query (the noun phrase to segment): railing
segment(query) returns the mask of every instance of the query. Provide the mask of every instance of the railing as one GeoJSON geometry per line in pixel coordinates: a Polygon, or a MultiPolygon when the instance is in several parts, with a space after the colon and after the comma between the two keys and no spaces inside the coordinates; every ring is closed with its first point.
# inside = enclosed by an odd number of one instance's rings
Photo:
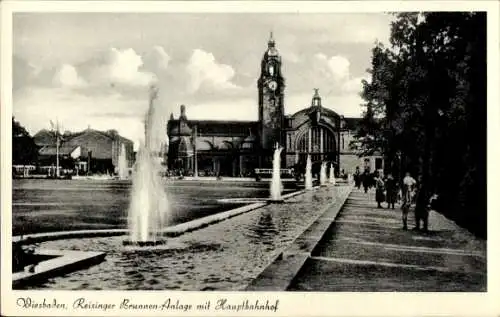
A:
{"type": "MultiPolygon", "coordinates": [[[[273,169],[269,168],[257,168],[254,170],[255,174],[255,178],[258,182],[259,181],[263,179],[267,179],[271,178],[273,173],[273,169]]],[[[283,179],[289,179],[296,178],[292,169],[280,169],[280,177],[283,179]]]]}
{"type": "MultiPolygon", "coordinates": [[[[258,175],[272,175],[273,171],[273,169],[269,168],[256,168],[255,170],[255,174],[258,175]]],[[[280,169],[280,174],[283,175],[293,175],[293,170],[291,169],[280,169]]]]}

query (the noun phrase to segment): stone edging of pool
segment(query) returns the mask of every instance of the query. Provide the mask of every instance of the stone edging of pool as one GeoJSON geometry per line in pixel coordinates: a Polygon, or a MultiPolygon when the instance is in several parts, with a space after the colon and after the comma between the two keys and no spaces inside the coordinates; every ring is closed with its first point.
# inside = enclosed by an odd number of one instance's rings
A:
{"type": "MultiPolygon", "coordinates": [[[[166,237],[173,237],[181,235],[188,232],[194,231],[225,220],[262,207],[267,205],[271,202],[263,201],[262,202],[254,203],[197,219],[184,223],[179,224],[163,229],[162,232],[166,237]]],[[[128,234],[128,229],[98,229],[96,230],[82,230],[66,231],[39,233],[12,237],[12,242],[24,245],[48,241],[64,239],[116,236],[128,234]]],[[[303,193],[307,190],[300,190],[281,196],[285,200],[303,193]]]]}
{"type": "Polygon", "coordinates": [[[84,268],[100,263],[104,260],[106,253],[104,252],[90,252],[67,250],[54,250],[40,249],[35,251],[35,255],[55,257],[50,259],[42,261],[37,264],[32,266],[32,271],[29,270],[29,266],[25,268],[25,271],[17,272],[13,273],[12,278],[12,287],[16,288],[42,281],[52,277],[57,276],[84,268]]]}
{"type": "Polygon", "coordinates": [[[332,204],[328,205],[320,215],[282,252],[277,255],[274,259],[244,290],[251,291],[286,291],[316,247],[323,238],[326,232],[334,222],[341,210],[353,188],[351,185],[349,190],[348,190],[332,204]]]}

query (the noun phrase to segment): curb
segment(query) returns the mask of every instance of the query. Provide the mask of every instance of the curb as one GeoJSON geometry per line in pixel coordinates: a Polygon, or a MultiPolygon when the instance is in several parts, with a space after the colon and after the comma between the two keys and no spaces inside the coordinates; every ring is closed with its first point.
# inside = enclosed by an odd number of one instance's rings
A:
{"type": "Polygon", "coordinates": [[[51,250],[41,249],[36,252],[35,255],[45,255],[55,257],[52,259],[46,260],[39,263],[33,268],[34,272],[27,272],[25,271],[13,273],[12,280],[12,287],[17,288],[42,281],[47,279],[53,277],[85,268],[104,261],[106,253],[102,252],[91,252],[63,250],[51,250]]]}
{"type": "Polygon", "coordinates": [[[348,190],[340,195],[335,202],[326,206],[321,214],[283,251],[245,288],[246,291],[286,291],[290,286],[293,280],[298,274],[310,257],[313,251],[324,237],[326,232],[334,222],[352,191],[353,187],[349,186],[348,190]]]}

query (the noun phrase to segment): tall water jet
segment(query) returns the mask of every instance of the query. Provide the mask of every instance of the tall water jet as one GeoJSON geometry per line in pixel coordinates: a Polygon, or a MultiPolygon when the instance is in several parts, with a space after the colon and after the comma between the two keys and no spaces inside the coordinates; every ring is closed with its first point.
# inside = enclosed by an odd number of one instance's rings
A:
{"type": "Polygon", "coordinates": [[[126,144],[122,143],[121,148],[118,159],[118,176],[120,180],[124,180],[128,178],[128,173],[129,175],[128,168],[128,161],[126,155],[126,150],[125,145],[126,144]]]}
{"type": "Polygon", "coordinates": [[[305,174],[305,188],[306,190],[310,190],[313,188],[312,179],[312,164],[311,159],[309,154],[308,153],[307,158],[305,174]]]}
{"type": "Polygon", "coordinates": [[[335,185],[336,182],[334,173],[334,169],[333,164],[330,164],[329,178],[329,182],[334,185],[335,185]]]}
{"type": "Polygon", "coordinates": [[[326,163],[324,162],[322,162],[320,170],[320,184],[321,186],[325,186],[326,184],[326,163]]]}
{"type": "Polygon", "coordinates": [[[270,186],[270,201],[278,202],[283,200],[281,194],[283,186],[282,186],[280,174],[281,170],[281,153],[283,149],[277,142],[273,157],[273,165],[272,178],[270,186]]]}
{"type": "Polygon", "coordinates": [[[161,166],[158,156],[161,137],[163,130],[160,120],[155,120],[158,114],[155,108],[155,102],[158,92],[156,88],[152,87],[150,92],[149,105],[145,120],[145,141],[140,143],[136,164],[136,170],[133,175],[132,192],[131,200],[128,214],[129,236],[129,240],[123,243],[142,246],[143,245],[154,245],[164,243],[161,234],[161,230],[165,222],[168,211],[168,199],[160,176],[161,166]]]}

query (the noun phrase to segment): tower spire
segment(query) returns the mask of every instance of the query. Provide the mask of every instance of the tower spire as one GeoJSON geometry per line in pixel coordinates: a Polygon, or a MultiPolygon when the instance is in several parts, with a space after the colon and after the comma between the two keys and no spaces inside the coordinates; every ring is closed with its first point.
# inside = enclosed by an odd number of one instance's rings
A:
{"type": "Polygon", "coordinates": [[[273,31],[270,31],[270,35],[268,43],[268,47],[270,47],[270,48],[275,46],[275,41],[273,35],[273,31]]]}

